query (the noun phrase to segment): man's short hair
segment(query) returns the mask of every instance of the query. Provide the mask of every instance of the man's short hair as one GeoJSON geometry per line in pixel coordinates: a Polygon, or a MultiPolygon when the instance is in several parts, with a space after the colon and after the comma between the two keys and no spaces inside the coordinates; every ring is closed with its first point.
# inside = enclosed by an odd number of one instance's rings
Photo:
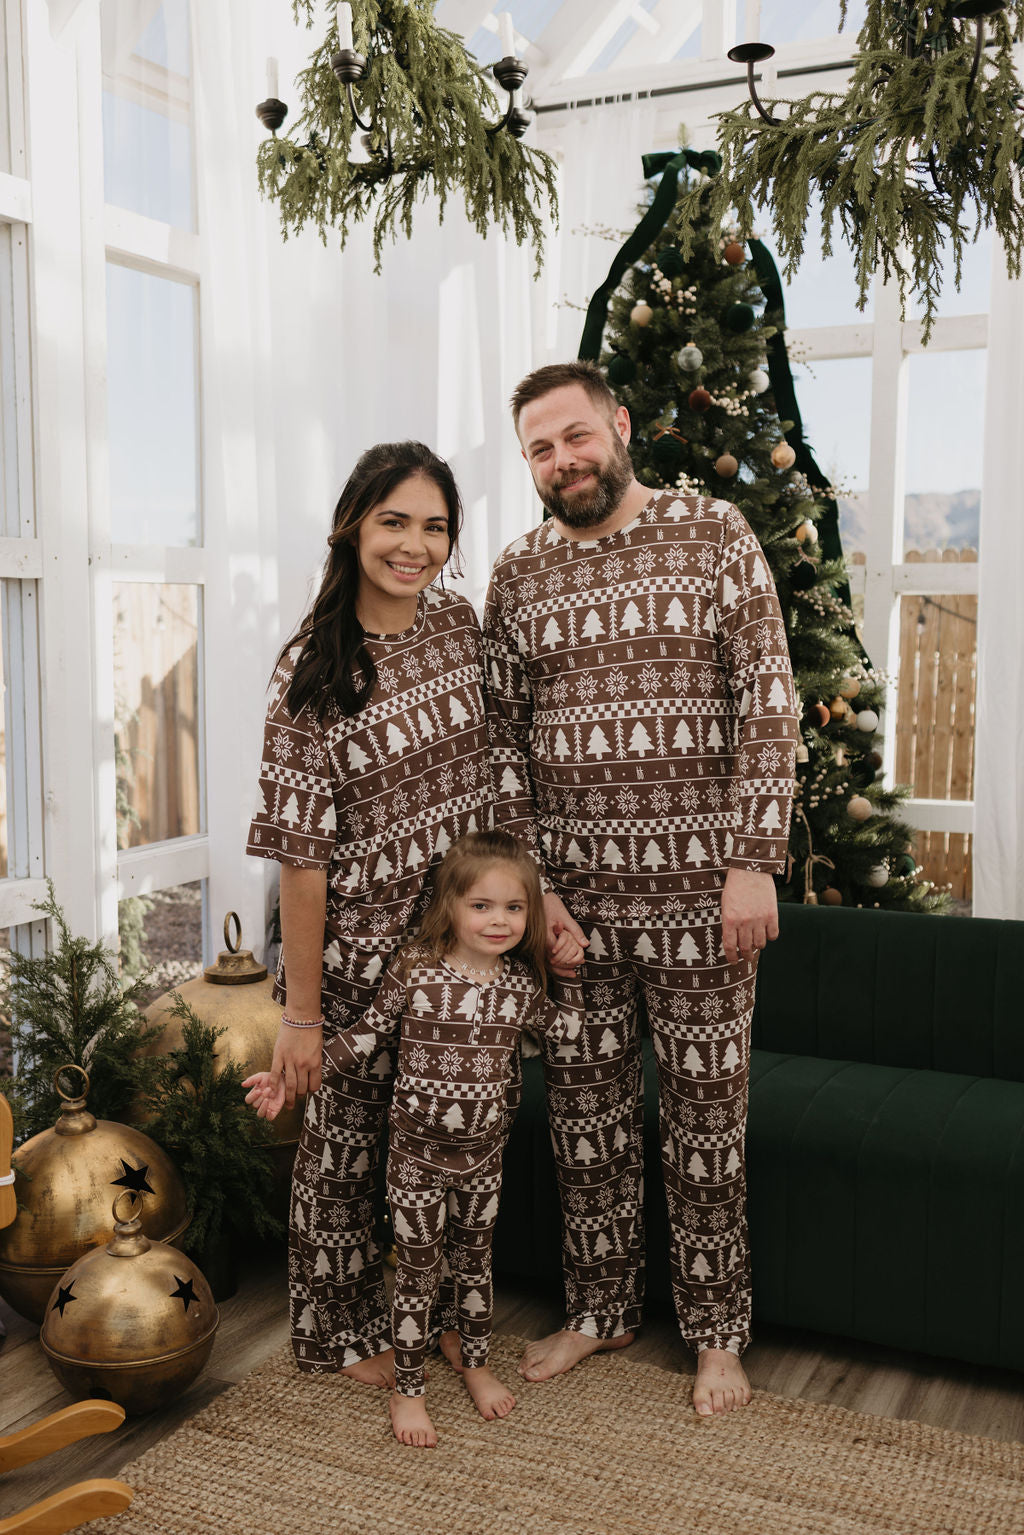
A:
{"type": "Polygon", "coordinates": [[[619,404],[599,367],[591,361],[574,360],[569,362],[550,364],[532,371],[516,387],[510,401],[516,431],[521,412],[526,405],[557,389],[574,384],[581,385],[594,405],[611,418],[614,416],[619,404]]]}

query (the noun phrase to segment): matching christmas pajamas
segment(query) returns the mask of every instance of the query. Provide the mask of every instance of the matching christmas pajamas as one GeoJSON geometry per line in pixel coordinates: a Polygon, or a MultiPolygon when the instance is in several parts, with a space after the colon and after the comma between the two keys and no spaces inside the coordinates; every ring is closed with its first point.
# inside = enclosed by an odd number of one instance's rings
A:
{"type": "Polygon", "coordinates": [[[578,988],[571,987],[562,1010],[549,1000],[521,960],[508,959],[498,980],[477,985],[431,957],[404,951],[392,960],[374,1004],[350,1027],[325,1044],[325,1085],[371,1061],[382,1042],[401,1035],[389,1127],[387,1182],[398,1258],[393,1308],[396,1386],[403,1396],[424,1394],[423,1358],[431,1327],[431,1313],[446,1256],[454,1284],[456,1318],[466,1370],[487,1363],[492,1314],[491,1245],[499,1203],[502,1153],[518,1094],[520,1037],[524,1021],[536,1022],[550,1048],[579,1036],[578,988]]]}
{"type": "Polygon", "coordinates": [[[675,1302],[683,1336],[695,1347],[743,1348],[749,1336],[749,1286],[743,1153],[754,962],[727,965],[721,950],[721,890],[728,868],[778,873],[785,860],[797,727],[795,698],[781,613],[764,556],[742,514],[728,502],[657,492],[630,526],[598,539],[570,541],[547,522],[508,547],[495,566],[484,620],[492,762],[501,824],[535,845],[553,886],[589,936],[582,978],[586,1019],[579,1038],[545,1050],[549,1103],[564,1217],[568,1327],[608,1338],[638,1325],[642,1300],[643,1249],[640,1067],[635,1000],[643,991],[658,1066],[662,1149],[670,1221],[675,1302]]]}
{"type": "MultiPolygon", "coordinates": [[[[421,595],[415,624],[403,634],[366,637],[379,676],[368,706],[350,719],[331,709],[322,723],[307,709],[294,719],[285,698],[300,646],[283,656],[272,680],[256,811],[249,834],[248,853],[328,873],[322,1000],[326,1040],[360,1019],[379,989],[381,975],[396,946],[414,929],[429,895],[431,870],[461,835],[490,826],[493,801],[485,738],[479,623],[466,600],[432,589],[421,595]]],[[[390,1314],[373,1233],[375,1172],[394,1071],[395,1048],[378,1043],[373,1055],[309,1096],[293,1176],[290,1226],[289,1283],[292,1341],[301,1370],[335,1371],[390,1347],[390,1314]]],[[[274,995],[285,1000],[285,978],[282,962],[274,995]]]]}

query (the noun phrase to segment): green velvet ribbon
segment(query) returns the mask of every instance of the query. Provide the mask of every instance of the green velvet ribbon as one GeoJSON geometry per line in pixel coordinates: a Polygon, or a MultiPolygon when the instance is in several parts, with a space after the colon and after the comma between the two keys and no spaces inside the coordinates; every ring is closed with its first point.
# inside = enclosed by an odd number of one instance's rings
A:
{"type": "Polygon", "coordinates": [[[713,175],[722,167],[720,158],[715,151],[696,152],[685,148],[678,151],[652,152],[641,157],[645,180],[661,174],[660,184],[650,206],[614,258],[605,280],[593,295],[588,308],[578,355],[580,360],[598,361],[609,301],[627,269],[646,251],[664,227],[675,205],[679,174],[687,166],[713,175]]]}

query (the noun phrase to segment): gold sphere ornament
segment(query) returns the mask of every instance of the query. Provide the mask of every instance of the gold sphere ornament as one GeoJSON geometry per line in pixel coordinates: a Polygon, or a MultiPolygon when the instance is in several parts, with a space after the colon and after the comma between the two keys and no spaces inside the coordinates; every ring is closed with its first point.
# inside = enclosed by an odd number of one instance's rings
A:
{"type": "Polygon", "coordinates": [[[144,1222],[147,1237],[173,1242],[182,1236],[188,1224],[185,1190],[180,1175],[165,1152],[142,1131],[119,1123],[96,1119],[85,1107],[90,1078],[81,1067],[69,1065],[55,1073],[55,1087],[64,1101],[56,1125],[24,1141],[12,1157],[19,1207],[15,1221],[0,1233],[0,1294],[20,1315],[41,1323],[53,1285],[71,1264],[107,1239],[110,1232],[110,1200],[119,1188],[147,1194],[144,1222]],[[82,1078],[81,1096],[73,1097],[63,1091],[60,1079],[72,1071],[82,1078]]]}
{"type": "Polygon", "coordinates": [[[653,309],[643,300],[634,305],[630,312],[629,319],[631,324],[640,327],[646,327],[650,322],[653,316],[653,309]]]}
{"type": "Polygon", "coordinates": [[[850,798],[847,807],[847,811],[851,818],[859,822],[865,822],[873,813],[873,806],[865,796],[855,795],[850,798]]]}
{"type": "Polygon", "coordinates": [[[176,1248],[148,1239],[142,1229],[143,1194],[125,1189],[115,1200],[113,1237],[106,1245],[82,1257],[64,1273],[50,1294],[39,1340],[57,1379],[74,1398],[104,1396],[120,1404],[128,1414],[145,1413],[167,1404],[187,1389],[208,1361],[220,1317],[207,1281],[193,1262],[176,1248]]]}
{"type": "MultiPolygon", "coordinates": [[[[225,949],[219,953],[216,963],[204,969],[203,976],[173,989],[209,1026],[226,1031],[217,1039],[215,1069],[218,1075],[230,1061],[252,1072],[269,1070],[281,1022],[281,1005],[273,1000],[273,982],[265,966],[256,961],[251,951],[241,947],[241,927],[236,913],[229,911],[224,920],[225,949]]],[[[144,1016],[149,1024],[163,1024],[162,1032],[144,1049],[146,1055],[164,1055],[183,1046],[183,1019],[172,1015],[173,999],[168,993],[152,1001],[144,1016]]],[[[285,1171],[290,1178],[290,1166],[301,1130],[306,1098],[299,1097],[293,1109],[284,1108],[272,1123],[276,1143],[289,1149],[278,1158],[289,1163],[285,1171]]]]}
{"type": "Polygon", "coordinates": [[[736,458],[730,453],[723,453],[715,462],[714,468],[720,477],[726,479],[734,477],[738,473],[739,464],[736,458]]]}
{"type": "Polygon", "coordinates": [[[814,523],[810,520],[806,520],[798,526],[795,532],[795,536],[798,541],[803,542],[813,543],[817,542],[817,531],[814,523]]]}
{"type": "Polygon", "coordinates": [[[851,676],[847,676],[842,679],[839,686],[839,692],[846,699],[851,700],[857,697],[861,689],[861,685],[859,680],[851,676]]]}
{"type": "Polygon", "coordinates": [[[788,442],[784,440],[776,445],[771,454],[771,460],[774,466],[781,470],[789,470],[795,462],[796,455],[794,450],[788,442]]]}
{"type": "Polygon", "coordinates": [[[848,714],[848,705],[842,697],[837,696],[831,700],[829,706],[830,716],[834,719],[842,719],[848,714]]]}

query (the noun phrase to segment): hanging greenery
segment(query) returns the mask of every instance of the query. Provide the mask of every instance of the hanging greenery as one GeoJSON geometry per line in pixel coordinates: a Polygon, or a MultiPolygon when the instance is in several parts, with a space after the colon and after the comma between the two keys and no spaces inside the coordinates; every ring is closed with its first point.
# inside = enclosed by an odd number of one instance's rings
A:
{"type": "MultiPolygon", "coordinates": [[[[489,135],[486,129],[503,115],[488,74],[468,53],[461,38],[433,23],[433,0],[358,0],[353,9],[354,47],[367,58],[367,72],[355,89],[360,116],[372,123],[368,158],[352,160],[353,137],[362,135],[330,62],[339,47],[334,4],[325,5],[329,28],[299,78],[303,112],[288,135],[264,140],[258,154],[260,192],[278,202],[285,237],[309,223],[318,229],[325,245],[330,230],[336,230],[343,249],[352,225],[372,216],[375,269],[380,272],[384,240],[400,231],[411,238],[415,205],[427,193],[436,195],[442,219],[449,195],[461,192],[469,219],[483,236],[495,227],[513,230],[517,243],[531,242],[540,272],[544,227],[540,209],[546,203],[557,220],[555,164],[549,155],[523,146],[507,129],[489,135]]],[[[292,0],[296,19],[314,25],[316,0],[292,0]]]]}
{"type": "MultiPolygon", "coordinates": [[[[934,319],[945,268],[959,285],[963,252],[984,226],[993,225],[1004,245],[1009,275],[1019,277],[1024,234],[1019,172],[1024,161],[1022,87],[1014,68],[1013,44],[1024,36],[1023,0],[879,0],[869,0],[852,75],[845,95],[820,91],[784,104],[780,121],[764,122],[751,101],[719,116],[719,141],[725,171],[713,185],[708,210],[713,220],[724,220],[734,207],[746,234],[769,209],[777,247],[791,278],[803,255],[809,209],[815,190],[822,201],[822,253],[831,255],[836,221],[854,255],[861,309],[877,270],[897,282],[905,314],[908,293],[921,299],[926,342],[934,319]],[[979,27],[986,45],[978,49],[979,27]]],[[[686,235],[687,216],[699,213],[702,190],[695,186],[681,208],[686,254],[691,253],[693,234],[686,235]]]]}

